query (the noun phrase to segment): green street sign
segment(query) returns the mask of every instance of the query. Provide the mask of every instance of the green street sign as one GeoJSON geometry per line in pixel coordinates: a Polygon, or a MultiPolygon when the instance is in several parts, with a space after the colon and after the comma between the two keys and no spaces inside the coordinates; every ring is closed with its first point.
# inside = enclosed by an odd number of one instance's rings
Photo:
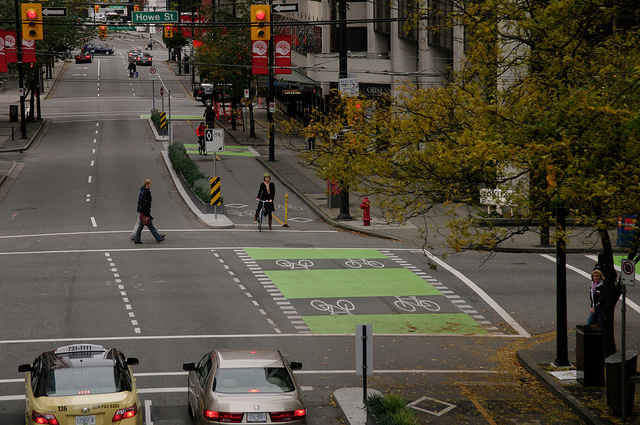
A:
{"type": "Polygon", "coordinates": [[[178,22],[178,11],[162,11],[158,12],[146,11],[133,11],[132,14],[132,23],[174,23],[178,22]]]}

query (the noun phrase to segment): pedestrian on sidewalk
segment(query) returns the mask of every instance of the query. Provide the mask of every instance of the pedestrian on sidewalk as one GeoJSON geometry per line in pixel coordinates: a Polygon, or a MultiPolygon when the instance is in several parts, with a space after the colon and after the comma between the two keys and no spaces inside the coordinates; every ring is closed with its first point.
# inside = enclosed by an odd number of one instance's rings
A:
{"type": "Polygon", "coordinates": [[[598,269],[592,271],[591,276],[592,276],[592,280],[590,288],[590,300],[591,304],[590,309],[590,313],[588,318],[587,325],[597,325],[602,329],[604,329],[604,314],[606,295],[606,289],[604,283],[604,277],[602,272],[598,269]]]}
{"type": "Polygon", "coordinates": [[[209,128],[215,128],[215,112],[212,107],[211,105],[208,105],[205,110],[203,116],[204,118],[205,116],[206,123],[206,127],[209,128]]]}
{"type": "MultiPolygon", "coordinates": [[[[275,186],[273,182],[271,182],[271,178],[269,173],[265,173],[263,176],[263,181],[260,185],[259,191],[256,198],[257,201],[265,201],[264,204],[265,210],[268,215],[269,230],[272,230],[272,213],[275,209],[273,203],[275,196],[275,186]]],[[[261,202],[258,202],[258,205],[254,219],[254,223],[257,221],[259,212],[262,207],[261,202]]]]}
{"type": "Polygon", "coordinates": [[[311,119],[307,127],[306,131],[307,135],[306,139],[307,145],[308,150],[314,150],[315,148],[316,133],[315,132],[315,123],[313,119],[311,119]]]}
{"type": "Polygon", "coordinates": [[[206,127],[204,122],[201,122],[199,126],[198,126],[196,130],[196,134],[198,138],[198,150],[199,154],[203,154],[206,155],[205,144],[204,140],[205,138],[205,131],[206,127]]]}
{"type": "Polygon", "coordinates": [[[141,233],[143,229],[143,226],[146,226],[159,244],[161,242],[165,239],[165,235],[160,235],[153,222],[153,218],[151,215],[151,210],[152,196],[150,191],[151,183],[151,179],[145,179],[143,182],[143,192],[138,203],[140,208],[140,218],[141,224],[138,228],[134,240],[135,244],[141,244],[141,233]]]}

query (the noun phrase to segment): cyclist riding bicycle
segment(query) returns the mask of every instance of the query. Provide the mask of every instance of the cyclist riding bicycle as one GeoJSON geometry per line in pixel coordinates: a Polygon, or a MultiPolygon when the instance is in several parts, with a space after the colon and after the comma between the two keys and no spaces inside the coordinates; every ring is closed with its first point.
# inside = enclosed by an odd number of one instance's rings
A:
{"type": "MultiPolygon", "coordinates": [[[[264,205],[265,211],[268,215],[269,230],[272,230],[272,213],[275,209],[273,202],[275,195],[275,186],[273,182],[271,182],[271,178],[269,173],[265,173],[263,176],[263,181],[260,185],[259,191],[255,200],[260,201],[264,201],[264,205]]],[[[254,222],[256,222],[258,218],[259,213],[263,203],[259,202],[254,219],[254,222]]]]}

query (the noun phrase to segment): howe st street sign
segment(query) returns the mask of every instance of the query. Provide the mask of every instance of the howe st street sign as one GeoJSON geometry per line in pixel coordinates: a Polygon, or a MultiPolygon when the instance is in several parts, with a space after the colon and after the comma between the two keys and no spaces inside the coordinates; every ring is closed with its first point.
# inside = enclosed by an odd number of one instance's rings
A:
{"type": "Polygon", "coordinates": [[[146,11],[133,11],[132,14],[132,23],[174,23],[178,22],[178,11],[162,11],[158,12],[146,11]]]}

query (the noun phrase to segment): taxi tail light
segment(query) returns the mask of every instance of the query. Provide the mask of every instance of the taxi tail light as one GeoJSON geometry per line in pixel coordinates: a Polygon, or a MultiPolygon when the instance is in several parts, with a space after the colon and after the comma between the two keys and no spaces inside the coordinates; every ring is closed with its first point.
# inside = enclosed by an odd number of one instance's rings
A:
{"type": "Polygon", "coordinates": [[[242,422],[243,413],[220,412],[216,411],[204,410],[203,412],[206,420],[223,422],[230,423],[238,423],[242,422]]]}
{"type": "Polygon", "coordinates": [[[54,414],[47,414],[41,413],[34,411],[32,411],[32,421],[37,424],[59,425],[59,423],[54,414]]]}
{"type": "Polygon", "coordinates": [[[274,422],[287,422],[304,419],[306,416],[306,409],[299,409],[294,411],[274,412],[271,413],[271,420],[274,422]]]}
{"type": "Polygon", "coordinates": [[[130,407],[117,410],[113,417],[112,422],[116,422],[136,416],[137,412],[137,404],[135,404],[130,407]]]}

